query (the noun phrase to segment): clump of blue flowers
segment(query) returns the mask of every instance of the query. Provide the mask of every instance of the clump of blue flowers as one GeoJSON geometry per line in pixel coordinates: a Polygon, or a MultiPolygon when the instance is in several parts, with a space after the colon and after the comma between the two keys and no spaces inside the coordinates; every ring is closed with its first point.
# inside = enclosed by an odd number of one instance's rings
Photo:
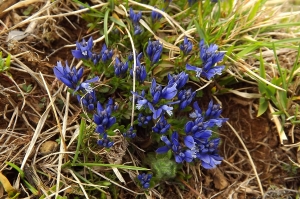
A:
{"type": "Polygon", "coordinates": [[[150,181],[152,177],[152,174],[151,174],[141,173],[143,174],[139,174],[137,177],[138,180],[141,185],[142,188],[147,189],[150,187],[150,181]]]}
{"type": "MultiPolygon", "coordinates": [[[[61,62],[57,62],[57,64],[53,70],[56,77],[58,79],[71,89],[73,90],[73,94],[77,92],[77,99],[83,106],[87,111],[91,112],[95,112],[93,115],[93,120],[96,125],[95,131],[100,135],[100,139],[97,141],[98,145],[108,148],[113,147],[113,141],[110,140],[106,132],[112,125],[116,123],[116,118],[112,116],[112,111],[116,110],[118,106],[114,106],[113,100],[111,97],[104,108],[97,99],[96,92],[91,85],[91,83],[95,83],[99,81],[99,76],[81,82],[83,75],[84,70],[82,66],[78,70],[74,67],[69,67],[67,60],[65,68],[61,62]]],[[[88,60],[92,60],[95,64],[101,60],[104,62],[112,58],[113,54],[112,51],[108,50],[105,44],[103,46],[99,56],[95,56],[95,54],[92,50],[93,44],[93,40],[91,36],[87,43],[84,39],[81,43],[76,43],[77,50],[72,50],[72,54],[75,58],[79,59],[88,60]],[[95,62],[95,57],[97,57],[100,59],[95,62]]]]}
{"type": "Polygon", "coordinates": [[[142,16],[142,13],[141,12],[135,13],[132,8],[130,8],[129,15],[131,20],[132,20],[134,31],[134,35],[138,35],[142,33],[143,32],[141,26],[140,27],[139,22],[142,16]]]}
{"type": "MultiPolygon", "coordinates": [[[[150,137],[153,150],[157,157],[153,158],[154,161],[149,164],[156,173],[162,179],[164,174],[169,172],[159,170],[168,169],[168,165],[174,164],[172,171],[165,179],[176,177],[177,165],[184,163],[200,162],[203,168],[208,169],[214,168],[221,163],[223,158],[219,154],[218,147],[220,143],[220,139],[214,136],[216,129],[229,119],[220,117],[222,110],[220,105],[210,101],[204,112],[199,105],[199,96],[195,87],[191,82],[192,76],[205,78],[211,80],[217,75],[221,75],[226,66],[218,64],[223,60],[225,52],[219,52],[216,44],[206,45],[203,39],[199,43],[199,56],[201,63],[199,67],[185,62],[184,56],[189,57],[193,55],[193,49],[197,48],[189,38],[185,37],[179,47],[181,52],[177,61],[176,72],[163,68],[164,57],[162,56],[165,49],[161,41],[147,38],[148,44],[139,49],[133,49],[133,53],[140,49],[135,58],[131,52],[127,58],[117,50],[118,46],[107,46],[104,42],[99,53],[93,50],[94,43],[91,36],[87,41],[83,38],[81,42],[76,42],[76,49],[71,51],[74,58],[82,60],[83,64],[89,66],[92,72],[88,79],[84,79],[84,68],[69,67],[67,60],[64,67],[60,61],[53,69],[55,76],[68,87],[86,112],[95,126],[95,132],[99,137],[97,143],[100,147],[111,148],[115,145],[112,135],[117,135],[134,143],[144,131],[151,133],[150,137]],[[162,156],[167,158],[168,162],[158,158],[162,156]],[[154,75],[162,71],[160,78],[154,75]],[[133,82],[134,76],[137,82],[133,82]]],[[[137,35],[143,33],[139,23],[142,17],[141,12],[135,12],[130,7],[129,14],[129,25],[134,29],[132,34],[137,35]]],[[[152,174],[141,173],[137,178],[142,188],[149,189],[152,174]]],[[[159,21],[162,16],[159,12],[152,11],[151,18],[153,24],[159,21]]],[[[172,1],[164,1],[167,5],[172,1]]]]}
{"type": "Polygon", "coordinates": [[[140,52],[137,56],[136,61],[137,61],[136,66],[135,68],[134,65],[133,64],[131,71],[130,69],[130,74],[133,78],[133,74],[134,68],[136,71],[136,77],[139,82],[142,83],[146,80],[147,76],[146,68],[145,65],[141,64],[141,61],[140,61],[143,56],[142,52],[141,54],[140,52]]]}
{"type": "Polygon", "coordinates": [[[151,18],[153,23],[157,22],[162,18],[162,14],[159,13],[159,12],[152,10],[151,14],[151,18]]]}
{"type": "Polygon", "coordinates": [[[196,71],[196,77],[200,78],[200,76],[202,76],[209,80],[213,78],[216,75],[221,75],[225,67],[224,65],[215,65],[222,60],[225,54],[224,52],[217,52],[218,48],[217,44],[212,44],[208,46],[204,44],[204,40],[201,40],[199,44],[200,52],[200,58],[202,62],[203,67],[201,68],[187,64],[186,65],[186,70],[196,71]]]}
{"type": "Polygon", "coordinates": [[[162,44],[158,41],[150,41],[149,39],[148,45],[146,51],[148,56],[150,60],[152,65],[158,62],[161,56],[163,48],[162,44]]]}
{"type": "Polygon", "coordinates": [[[179,46],[181,47],[179,47],[182,52],[186,55],[190,53],[192,51],[193,45],[191,41],[189,41],[187,37],[184,37],[184,42],[179,46]]]}
{"type": "Polygon", "coordinates": [[[198,160],[201,161],[202,166],[207,169],[215,168],[217,164],[220,164],[222,159],[218,154],[219,139],[211,139],[212,133],[212,129],[215,127],[220,127],[223,123],[227,121],[227,118],[219,118],[221,111],[219,105],[213,105],[211,100],[208,110],[203,114],[197,102],[194,102],[193,106],[194,110],[190,115],[191,120],[186,123],[185,128],[184,144],[181,144],[179,140],[179,136],[178,132],[174,131],[171,135],[170,141],[165,135],[160,138],[166,145],[159,148],[155,151],[159,154],[165,153],[171,150],[175,157],[175,161],[178,163],[186,162],[190,162],[198,160]]]}

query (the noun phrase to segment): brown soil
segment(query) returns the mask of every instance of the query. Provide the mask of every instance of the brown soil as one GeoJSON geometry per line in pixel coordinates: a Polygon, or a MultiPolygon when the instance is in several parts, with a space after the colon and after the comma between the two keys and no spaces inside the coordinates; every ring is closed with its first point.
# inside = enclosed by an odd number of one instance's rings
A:
{"type": "MultiPolygon", "coordinates": [[[[290,158],[297,163],[296,148],[284,146],[280,144],[277,131],[270,117],[267,113],[257,119],[255,107],[258,101],[248,102],[231,94],[220,95],[223,108],[222,117],[229,118],[229,122],[239,134],[247,148],[255,165],[265,193],[267,198],[290,198],[295,197],[295,193],[288,190],[299,190],[300,184],[300,173],[299,169],[293,174],[290,158]]],[[[0,169],[10,177],[11,183],[15,181],[17,175],[10,175],[11,171],[5,169],[5,162],[9,161],[17,165],[21,164],[28,144],[32,138],[36,126],[40,118],[49,103],[46,90],[39,85],[31,75],[23,71],[18,70],[18,63],[13,62],[13,67],[9,72],[18,85],[32,85],[33,90],[25,95],[26,104],[23,104],[23,97],[13,82],[6,74],[0,74],[0,152],[0,169]],[[43,97],[47,101],[42,101],[43,97]]],[[[203,171],[202,177],[197,180],[193,178],[186,183],[191,187],[185,186],[184,198],[197,198],[201,192],[200,196],[220,198],[260,198],[260,190],[249,159],[240,141],[225,123],[220,132],[222,143],[220,151],[225,161],[217,168],[223,175],[222,177],[218,171],[203,171]]],[[[58,60],[71,60],[70,48],[66,48],[56,51],[62,46],[71,44],[56,36],[52,42],[32,37],[28,37],[19,42],[15,42],[9,52],[13,55],[28,52],[18,58],[27,66],[39,76],[39,72],[44,74],[51,93],[55,93],[60,84],[54,79],[52,68],[58,60]],[[36,51],[29,47],[33,45],[36,51]],[[51,54],[54,50],[57,53],[51,54]]],[[[77,30],[73,29],[65,19],[55,24],[64,28],[68,36],[61,32],[72,44],[84,35],[82,28],[86,25],[75,23],[77,30]]],[[[163,195],[167,198],[180,198],[172,184],[167,183],[163,195]]],[[[57,125],[51,112],[44,126],[43,131],[57,125]]],[[[8,27],[14,23],[11,13],[0,18],[8,27]]],[[[7,50],[11,44],[6,42],[4,37],[8,34],[3,34],[0,39],[2,48],[7,50]]],[[[299,142],[299,131],[294,143],[299,142]]],[[[40,144],[43,141],[41,137],[36,144],[40,144]]],[[[45,38],[45,35],[37,35],[41,38],[45,38]]],[[[128,196],[122,191],[121,195],[128,196]]],[[[30,165],[31,158],[27,161],[30,165]]],[[[286,132],[290,131],[288,126],[286,132]]]]}

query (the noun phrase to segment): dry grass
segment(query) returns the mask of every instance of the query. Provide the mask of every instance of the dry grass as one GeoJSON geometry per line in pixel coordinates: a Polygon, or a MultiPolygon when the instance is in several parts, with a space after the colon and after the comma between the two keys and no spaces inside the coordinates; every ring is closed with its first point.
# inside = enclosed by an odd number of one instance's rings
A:
{"type": "MultiPolygon", "coordinates": [[[[67,17],[71,16],[73,20],[78,20],[87,9],[79,10],[77,5],[71,1],[66,0],[54,1],[44,1],[24,0],[6,8],[4,17],[0,18],[2,26],[0,32],[1,51],[7,54],[11,54],[11,76],[0,73],[0,170],[12,182],[15,189],[20,190],[24,198],[33,195],[22,185],[20,177],[10,170],[6,162],[11,162],[20,167],[27,175],[26,179],[34,186],[40,190],[39,194],[50,198],[72,193],[82,198],[97,198],[89,195],[86,190],[90,188],[96,189],[104,193],[109,198],[108,186],[85,182],[76,175],[72,169],[65,169],[64,165],[73,159],[76,149],[76,143],[79,133],[80,115],[81,109],[66,90],[54,77],[52,73],[52,67],[58,59],[67,59],[70,54],[64,52],[60,57],[60,53],[75,47],[74,42],[79,39],[77,35],[84,36],[86,31],[84,26],[79,28],[67,17]],[[28,34],[23,41],[7,41],[8,34],[16,30],[23,30],[23,34],[28,34]],[[30,16],[24,17],[14,10],[23,10],[31,4],[34,8],[30,16]],[[33,84],[33,89],[29,92],[24,92],[23,85],[33,84]],[[81,34],[71,35],[73,31],[83,32],[81,34]],[[68,28],[62,25],[61,21],[67,23],[68,28]],[[62,43],[62,48],[55,41],[62,43]],[[55,143],[60,142],[59,148],[55,143]],[[48,191],[54,187],[53,192],[48,191]]],[[[263,171],[257,168],[261,160],[253,155],[255,147],[248,146],[238,127],[238,121],[229,120],[227,130],[239,141],[233,144],[225,129],[221,134],[224,139],[224,145],[222,149],[225,159],[223,165],[217,170],[210,173],[201,171],[199,165],[190,166],[182,173],[194,175],[188,182],[182,179],[187,191],[182,191],[177,184],[169,184],[169,189],[174,191],[177,198],[244,198],[248,196],[268,198],[287,197],[289,193],[299,193],[298,190],[288,189],[283,185],[272,190],[267,184],[268,178],[262,179],[263,171]],[[212,192],[208,196],[204,196],[203,190],[212,192]],[[221,180],[225,183],[216,187],[221,180]],[[217,172],[224,173],[221,177],[217,172]]],[[[81,171],[83,176],[89,172],[100,178],[108,181],[120,189],[124,197],[143,195],[148,198],[162,198],[166,193],[157,186],[146,195],[143,191],[132,190],[130,185],[138,173],[126,170],[96,167],[90,168],[86,167],[81,171]],[[108,172],[118,176],[112,180],[104,174],[108,172]],[[124,172],[129,178],[124,181],[124,172]]],[[[241,34],[278,23],[283,19],[288,21],[295,17],[299,17],[299,11],[290,12],[291,7],[288,3],[281,6],[276,3],[267,2],[266,9],[257,15],[252,26],[245,28],[240,26],[235,28],[232,35],[225,43],[230,43],[235,39],[237,34],[241,34]]],[[[115,139],[119,141],[110,152],[95,148],[88,148],[90,153],[101,158],[103,162],[136,165],[140,165],[138,158],[132,156],[127,149],[128,143],[120,136],[115,139]],[[132,157],[129,162],[125,162],[121,159],[126,154],[132,157]],[[108,157],[118,156],[122,152],[121,158],[112,160],[108,157]]],[[[259,66],[259,61],[249,56],[249,59],[229,60],[232,65],[228,69],[228,74],[255,87],[256,81],[246,80],[240,75],[245,73],[253,79],[262,81],[272,85],[268,79],[263,79],[256,73],[259,66]]],[[[172,31],[178,32],[178,39],[173,43],[169,43],[153,33],[144,21],[140,23],[152,33],[155,38],[159,38],[170,51],[170,61],[179,51],[177,45],[185,35],[193,35],[197,31],[195,27],[186,30],[171,16],[162,12],[172,31]]],[[[252,101],[242,105],[235,101],[234,103],[240,105],[241,110],[248,110],[248,106],[258,107],[256,99],[260,97],[255,88],[251,94],[248,89],[243,88],[228,91],[244,101],[252,101]]],[[[258,36],[264,37],[299,38],[299,27],[291,27],[287,32],[270,32],[263,35],[248,36],[255,41],[258,36]]],[[[280,136],[279,141],[282,145],[287,138],[287,132],[281,131],[282,125],[273,114],[273,119],[267,117],[270,131],[275,130],[275,124],[280,136]]],[[[287,48],[277,52],[277,56],[282,56],[281,61],[285,63],[289,68],[295,59],[295,49],[287,48]]],[[[271,50],[267,48],[261,53],[267,63],[270,78],[278,75],[274,71],[274,56],[271,50]]],[[[299,137],[292,129],[293,136],[299,142],[284,146],[287,154],[279,157],[288,157],[297,162],[294,149],[300,146],[299,137]]],[[[282,172],[280,161],[276,164],[270,162],[266,166],[269,173],[279,168],[282,172]]],[[[129,0],[132,5],[138,5],[149,10],[154,9],[146,5],[129,0]]],[[[93,1],[95,10],[107,4],[99,1],[93,1]]],[[[123,18],[127,15],[125,7],[120,6],[118,12],[123,18]]],[[[284,145],[274,147],[262,141],[257,146],[265,145],[273,150],[284,145]]],[[[255,1],[249,1],[242,9],[246,9],[255,1]]],[[[112,31],[115,24],[111,23],[107,33],[112,31]]],[[[87,143],[96,141],[92,134],[87,143]]],[[[104,40],[103,36],[93,42],[100,42],[104,40]]],[[[2,189],[0,198],[5,197],[2,189]]],[[[239,8],[237,4],[237,12],[243,12],[239,8]]],[[[276,89],[282,89],[274,84],[276,89]]],[[[270,110],[275,109],[270,104],[270,110]]],[[[286,159],[281,161],[288,163],[286,159]]],[[[171,198],[171,192],[167,197],[171,198]]]]}

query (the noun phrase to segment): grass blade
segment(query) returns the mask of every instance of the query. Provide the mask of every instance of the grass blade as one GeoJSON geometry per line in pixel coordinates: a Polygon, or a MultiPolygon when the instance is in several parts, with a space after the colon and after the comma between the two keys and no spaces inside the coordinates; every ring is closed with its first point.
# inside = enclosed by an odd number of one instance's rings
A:
{"type": "Polygon", "coordinates": [[[107,9],[104,16],[104,30],[105,42],[107,46],[109,45],[108,32],[108,18],[110,11],[110,9],[107,9]]]}
{"type": "Polygon", "coordinates": [[[86,123],[85,119],[82,119],[81,122],[79,132],[77,145],[75,154],[74,158],[72,162],[74,164],[76,161],[80,152],[79,153],[80,149],[83,139],[83,135],[84,131],[86,128],[86,123]]]}

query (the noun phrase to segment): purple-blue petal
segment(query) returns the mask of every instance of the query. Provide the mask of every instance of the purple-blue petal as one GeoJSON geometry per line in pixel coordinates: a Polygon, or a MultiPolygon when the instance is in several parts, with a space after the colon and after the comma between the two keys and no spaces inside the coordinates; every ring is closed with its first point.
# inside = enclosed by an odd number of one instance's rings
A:
{"type": "Polygon", "coordinates": [[[191,132],[192,127],[194,126],[194,122],[190,121],[188,121],[185,126],[185,132],[187,133],[191,132]]]}
{"type": "Polygon", "coordinates": [[[184,139],[184,142],[186,146],[190,149],[194,148],[195,146],[194,138],[193,137],[189,135],[190,136],[186,136],[184,139]]]}
{"type": "Polygon", "coordinates": [[[159,147],[156,151],[156,153],[161,154],[168,152],[170,149],[168,146],[162,146],[164,147],[159,147]]]}

